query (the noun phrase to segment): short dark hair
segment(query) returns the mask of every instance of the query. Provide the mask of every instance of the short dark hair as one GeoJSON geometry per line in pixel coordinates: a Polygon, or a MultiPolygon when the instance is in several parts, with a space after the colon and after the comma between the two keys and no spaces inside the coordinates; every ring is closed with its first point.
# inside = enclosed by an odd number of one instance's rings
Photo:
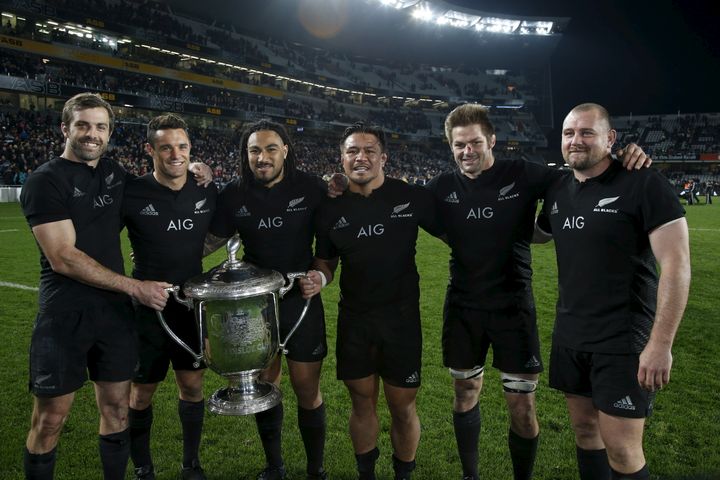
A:
{"type": "Polygon", "coordinates": [[[156,139],[158,130],[181,129],[185,131],[189,138],[187,123],[178,115],[173,113],[165,113],[152,118],[147,126],[146,137],[148,143],[154,147],[154,142],[156,139]]]}
{"type": "Polygon", "coordinates": [[[358,122],[346,128],[343,133],[340,142],[340,147],[342,148],[347,138],[354,134],[368,134],[373,135],[377,138],[381,148],[381,153],[386,152],[386,137],[384,132],[380,126],[376,125],[367,125],[362,122],[358,122]]]}
{"type": "Polygon", "coordinates": [[[114,122],[115,118],[113,110],[110,104],[97,93],[84,92],[76,95],[66,101],[63,108],[61,118],[62,123],[69,127],[72,122],[74,112],[94,108],[104,108],[108,112],[110,133],[114,128],[114,122]]]}
{"type": "Polygon", "coordinates": [[[296,169],[296,154],[288,133],[284,126],[278,123],[266,119],[262,119],[246,126],[242,134],[240,143],[241,165],[241,183],[246,184],[250,183],[254,177],[249,165],[249,155],[247,149],[249,138],[252,134],[261,131],[273,131],[279,136],[288,149],[284,162],[283,174],[285,178],[294,178],[296,169]]]}
{"type": "Polygon", "coordinates": [[[468,103],[459,106],[452,110],[447,116],[444,123],[445,134],[449,144],[452,144],[452,129],[456,127],[460,127],[479,124],[489,143],[490,143],[490,137],[495,134],[495,128],[488,116],[489,108],[480,104],[468,103]]]}

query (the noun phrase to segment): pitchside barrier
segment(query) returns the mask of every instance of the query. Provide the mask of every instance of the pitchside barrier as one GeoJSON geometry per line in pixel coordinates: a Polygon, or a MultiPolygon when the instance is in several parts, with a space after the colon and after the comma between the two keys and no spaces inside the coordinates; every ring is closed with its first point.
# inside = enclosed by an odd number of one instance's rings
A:
{"type": "Polygon", "coordinates": [[[0,186],[0,203],[15,202],[19,201],[20,194],[21,190],[21,186],[0,186]]]}

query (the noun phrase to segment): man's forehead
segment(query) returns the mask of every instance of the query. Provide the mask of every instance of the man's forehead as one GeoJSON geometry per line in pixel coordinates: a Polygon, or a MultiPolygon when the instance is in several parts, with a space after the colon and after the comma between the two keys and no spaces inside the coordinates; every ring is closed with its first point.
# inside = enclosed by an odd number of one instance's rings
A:
{"type": "Polygon", "coordinates": [[[248,146],[265,145],[283,145],[284,143],[282,139],[278,133],[272,130],[259,130],[251,134],[248,139],[248,146]]]}
{"type": "Polygon", "coordinates": [[[74,122],[81,121],[97,123],[109,123],[109,115],[106,109],[101,107],[93,107],[95,108],[77,109],[72,110],[72,121],[74,122]]]}
{"type": "Polygon", "coordinates": [[[453,140],[457,137],[461,137],[465,138],[472,137],[482,137],[486,136],[481,124],[475,123],[473,124],[456,126],[452,128],[453,140]]]}
{"type": "Polygon", "coordinates": [[[379,144],[379,139],[375,135],[367,133],[355,133],[346,138],[345,143],[346,147],[353,146],[361,147],[366,148],[375,146],[379,144]]]}
{"type": "Polygon", "coordinates": [[[162,129],[156,130],[155,134],[159,141],[165,143],[189,143],[189,139],[184,129],[179,128],[177,129],[162,129]]]}
{"type": "Polygon", "coordinates": [[[609,125],[601,116],[597,110],[591,109],[592,110],[572,111],[568,114],[563,123],[563,128],[590,128],[594,129],[607,128],[609,125]]]}

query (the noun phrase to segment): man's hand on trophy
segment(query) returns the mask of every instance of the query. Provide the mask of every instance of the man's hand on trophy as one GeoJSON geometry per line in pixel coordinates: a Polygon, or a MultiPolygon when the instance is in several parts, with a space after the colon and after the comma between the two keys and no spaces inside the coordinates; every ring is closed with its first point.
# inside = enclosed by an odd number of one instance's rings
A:
{"type": "Polygon", "coordinates": [[[159,311],[163,310],[167,302],[168,296],[167,288],[172,287],[172,284],[163,282],[149,281],[136,281],[136,287],[132,295],[138,302],[148,307],[159,311]]]}
{"type": "Polygon", "coordinates": [[[309,270],[306,276],[299,279],[301,291],[303,298],[307,299],[319,293],[326,283],[324,280],[324,274],[317,270],[309,270]]]}

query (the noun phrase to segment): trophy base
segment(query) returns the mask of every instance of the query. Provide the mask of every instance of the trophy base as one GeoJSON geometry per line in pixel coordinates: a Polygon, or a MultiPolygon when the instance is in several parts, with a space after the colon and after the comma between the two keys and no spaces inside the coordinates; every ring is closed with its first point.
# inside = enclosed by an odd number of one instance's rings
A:
{"type": "Polygon", "coordinates": [[[236,416],[248,415],[268,410],[279,404],[282,398],[282,393],[274,383],[257,381],[251,384],[249,388],[242,388],[247,386],[243,385],[237,386],[231,386],[217,390],[210,398],[207,403],[208,409],[210,412],[221,415],[236,416]]]}

